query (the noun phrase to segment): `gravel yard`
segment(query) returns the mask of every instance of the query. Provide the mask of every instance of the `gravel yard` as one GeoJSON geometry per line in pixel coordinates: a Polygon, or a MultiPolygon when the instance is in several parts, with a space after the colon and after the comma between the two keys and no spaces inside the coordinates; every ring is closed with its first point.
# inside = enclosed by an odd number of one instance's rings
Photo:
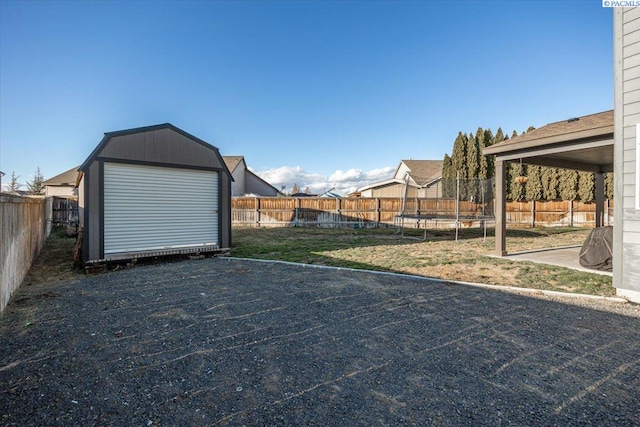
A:
{"type": "Polygon", "coordinates": [[[215,258],[137,267],[62,283],[23,285],[0,317],[0,424],[9,426],[210,425],[555,425],[640,426],[640,311],[637,305],[594,300],[524,295],[416,278],[235,259],[215,258]]]}

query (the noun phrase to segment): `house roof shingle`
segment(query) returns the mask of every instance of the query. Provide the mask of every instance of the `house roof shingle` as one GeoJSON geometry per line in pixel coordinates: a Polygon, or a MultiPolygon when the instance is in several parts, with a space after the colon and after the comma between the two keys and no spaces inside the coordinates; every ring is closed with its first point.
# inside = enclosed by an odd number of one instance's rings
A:
{"type": "Polygon", "coordinates": [[[77,167],[72,168],[43,182],[44,185],[52,186],[55,185],[64,185],[75,186],[78,175],[78,170],[79,166],[75,166],[77,167]]]}
{"type": "Polygon", "coordinates": [[[441,177],[442,174],[443,160],[401,160],[410,170],[408,173],[411,178],[419,185],[425,185],[432,181],[441,177]]]}
{"type": "Polygon", "coordinates": [[[227,166],[227,167],[232,174],[233,172],[238,165],[243,159],[245,157],[241,156],[222,156],[223,160],[227,166]]]}

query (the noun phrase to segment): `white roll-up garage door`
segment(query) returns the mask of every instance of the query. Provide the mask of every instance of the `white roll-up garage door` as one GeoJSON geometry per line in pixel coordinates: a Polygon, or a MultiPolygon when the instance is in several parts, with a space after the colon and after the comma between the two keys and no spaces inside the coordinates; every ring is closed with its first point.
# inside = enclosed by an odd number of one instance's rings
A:
{"type": "Polygon", "coordinates": [[[109,254],[148,252],[194,247],[214,247],[218,241],[218,172],[113,163],[104,163],[104,246],[105,258],[109,259],[109,254]]]}

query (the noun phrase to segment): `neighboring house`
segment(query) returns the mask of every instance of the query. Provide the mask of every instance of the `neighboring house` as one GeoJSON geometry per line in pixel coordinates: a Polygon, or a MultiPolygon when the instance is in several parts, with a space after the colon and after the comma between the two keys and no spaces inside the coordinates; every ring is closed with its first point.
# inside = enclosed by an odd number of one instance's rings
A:
{"type": "Polygon", "coordinates": [[[87,262],[106,261],[171,254],[217,251],[231,247],[231,175],[216,147],[170,124],[165,124],[106,133],[103,139],[80,167],[79,198],[80,221],[83,226],[83,260],[87,262]]]}
{"type": "Polygon", "coordinates": [[[640,8],[614,8],[614,186],[614,230],[613,253],[613,284],[618,294],[640,304],[640,40],[640,8]]]}
{"type": "Polygon", "coordinates": [[[439,160],[402,160],[398,166],[392,178],[387,180],[374,183],[357,190],[361,197],[408,197],[433,198],[441,197],[442,193],[441,183],[442,179],[442,171],[443,161],[439,160]]]}
{"type": "Polygon", "coordinates": [[[45,196],[54,196],[64,198],[74,198],[78,196],[76,186],[79,171],[78,173],[78,166],[71,169],[44,181],[45,189],[45,196]]]}
{"type": "Polygon", "coordinates": [[[249,196],[282,196],[281,192],[248,169],[245,160],[243,156],[223,156],[223,159],[233,178],[232,189],[232,197],[249,196]]]}

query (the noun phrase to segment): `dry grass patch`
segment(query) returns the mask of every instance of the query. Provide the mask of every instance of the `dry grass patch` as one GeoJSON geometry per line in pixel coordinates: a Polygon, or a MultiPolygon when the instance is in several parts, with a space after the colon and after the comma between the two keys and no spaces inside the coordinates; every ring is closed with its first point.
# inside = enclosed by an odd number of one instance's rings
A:
{"type": "Polygon", "coordinates": [[[54,228],[47,240],[43,249],[34,262],[22,284],[31,285],[46,283],[55,281],[64,282],[80,278],[85,276],[84,271],[73,267],[73,260],[74,248],[76,240],[75,237],[68,237],[65,232],[64,228],[54,228]]]}
{"type": "MultiPolygon", "coordinates": [[[[388,229],[361,229],[355,230],[308,228],[239,228],[233,230],[234,246],[230,252],[233,256],[287,261],[412,274],[449,280],[462,281],[601,295],[615,295],[610,277],[557,267],[525,262],[517,262],[490,257],[494,250],[493,229],[484,240],[480,229],[464,229],[460,231],[460,239],[456,243],[454,230],[430,230],[425,241],[403,238],[388,229]]],[[[574,228],[512,229],[507,231],[509,251],[520,251],[582,244],[590,230],[574,228]]],[[[422,237],[422,231],[414,230],[407,233],[422,237]]]]}

